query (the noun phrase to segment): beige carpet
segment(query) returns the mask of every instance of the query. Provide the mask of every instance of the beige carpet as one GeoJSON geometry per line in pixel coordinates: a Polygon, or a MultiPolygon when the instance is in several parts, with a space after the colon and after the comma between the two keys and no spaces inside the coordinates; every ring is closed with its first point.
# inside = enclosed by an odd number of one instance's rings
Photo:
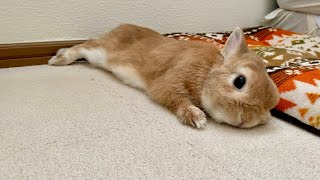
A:
{"type": "Polygon", "coordinates": [[[70,66],[62,67],[40,66],[4,69],[0,69],[0,179],[113,179],[246,179],[317,179],[320,175],[320,138],[276,119],[267,125],[248,130],[238,129],[225,125],[221,125],[211,121],[205,130],[197,130],[180,124],[172,114],[152,102],[142,93],[121,83],[109,74],[82,64],[77,64],[70,66]]]}

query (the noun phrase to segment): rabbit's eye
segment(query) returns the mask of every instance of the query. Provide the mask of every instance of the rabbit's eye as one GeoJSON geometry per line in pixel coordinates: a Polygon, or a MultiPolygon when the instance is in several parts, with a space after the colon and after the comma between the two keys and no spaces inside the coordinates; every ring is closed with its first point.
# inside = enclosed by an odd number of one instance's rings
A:
{"type": "Polygon", "coordinates": [[[241,89],[246,83],[246,78],[244,76],[240,75],[236,77],[233,83],[234,85],[237,89],[241,89]]]}

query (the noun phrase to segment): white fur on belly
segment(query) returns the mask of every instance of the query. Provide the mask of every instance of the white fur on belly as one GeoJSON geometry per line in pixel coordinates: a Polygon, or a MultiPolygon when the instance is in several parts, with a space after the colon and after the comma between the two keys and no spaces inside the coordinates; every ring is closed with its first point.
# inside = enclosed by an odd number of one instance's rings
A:
{"type": "Polygon", "coordinates": [[[136,70],[132,67],[124,65],[112,65],[108,64],[108,60],[107,53],[104,48],[95,48],[89,49],[81,48],[80,51],[81,56],[88,60],[91,64],[98,67],[103,68],[110,71],[119,78],[125,83],[134,87],[142,89],[145,89],[145,84],[136,70]]]}
{"type": "Polygon", "coordinates": [[[110,70],[119,78],[125,83],[134,87],[139,88],[145,90],[145,84],[143,80],[138,73],[133,67],[127,66],[123,66],[119,65],[115,67],[110,68],[112,69],[110,70]]]}
{"type": "Polygon", "coordinates": [[[93,65],[98,67],[108,69],[107,64],[107,54],[105,50],[101,48],[95,48],[89,49],[81,48],[80,50],[80,54],[86,59],[93,65]]]}

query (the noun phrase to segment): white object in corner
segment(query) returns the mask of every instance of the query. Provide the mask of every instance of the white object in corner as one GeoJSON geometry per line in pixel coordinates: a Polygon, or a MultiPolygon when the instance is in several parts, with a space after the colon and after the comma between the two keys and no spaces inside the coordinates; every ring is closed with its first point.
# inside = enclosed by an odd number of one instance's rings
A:
{"type": "Polygon", "coordinates": [[[294,11],[302,12],[312,14],[316,14],[320,15],[320,0],[277,0],[279,7],[283,9],[294,11]]]}
{"type": "Polygon", "coordinates": [[[299,12],[291,11],[279,8],[270,13],[264,17],[264,21],[263,24],[267,26],[270,26],[283,29],[288,30],[295,32],[320,36],[320,17],[319,15],[303,13],[299,12]]]}

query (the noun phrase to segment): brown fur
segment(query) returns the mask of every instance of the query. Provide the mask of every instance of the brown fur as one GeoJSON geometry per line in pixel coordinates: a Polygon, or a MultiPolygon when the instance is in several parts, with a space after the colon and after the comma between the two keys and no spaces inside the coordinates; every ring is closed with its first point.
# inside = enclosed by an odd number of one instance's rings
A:
{"type": "Polygon", "coordinates": [[[145,86],[143,88],[153,100],[163,105],[176,114],[183,122],[194,126],[201,127],[205,126],[205,114],[201,109],[208,111],[209,114],[215,118],[212,107],[221,107],[228,118],[220,121],[236,126],[249,127],[263,123],[268,120],[262,116],[275,106],[279,99],[277,89],[267,74],[261,59],[256,55],[248,50],[243,38],[238,32],[233,34],[236,43],[232,42],[227,42],[223,55],[220,52],[214,45],[202,42],[182,41],[167,38],[156,32],[150,29],[128,24],[124,24],[116,28],[98,39],[94,39],[60,52],[48,63],[55,65],[67,65],[84,56],[79,53],[80,49],[86,49],[91,50],[95,48],[102,48],[105,52],[107,56],[106,65],[98,66],[117,74],[114,69],[118,67],[126,67],[135,71],[145,86]],[[243,67],[249,69],[251,74],[247,76],[248,82],[245,93],[237,90],[228,82],[231,75],[239,73],[239,67],[243,67]],[[239,112],[241,115],[241,122],[238,122],[239,112]],[[202,98],[209,99],[206,104],[202,98]]]}

